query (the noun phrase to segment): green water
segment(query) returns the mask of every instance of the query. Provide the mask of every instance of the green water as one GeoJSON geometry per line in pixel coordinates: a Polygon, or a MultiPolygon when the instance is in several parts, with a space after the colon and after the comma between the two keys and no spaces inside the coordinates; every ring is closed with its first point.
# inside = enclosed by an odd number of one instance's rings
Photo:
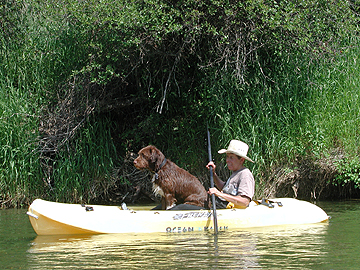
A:
{"type": "Polygon", "coordinates": [[[332,218],[328,224],[266,228],[241,231],[228,231],[220,233],[217,237],[210,233],[185,233],[112,235],[45,237],[36,236],[29,222],[25,209],[0,210],[0,269],[189,269],[313,269],[360,269],[360,201],[348,201],[344,202],[322,202],[318,203],[332,218]]]}

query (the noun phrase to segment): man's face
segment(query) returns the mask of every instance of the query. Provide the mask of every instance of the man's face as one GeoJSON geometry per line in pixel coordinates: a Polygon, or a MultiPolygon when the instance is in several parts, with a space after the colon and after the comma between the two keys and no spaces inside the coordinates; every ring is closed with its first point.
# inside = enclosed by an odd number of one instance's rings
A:
{"type": "Polygon", "coordinates": [[[235,171],[239,170],[242,166],[243,162],[242,161],[243,158],[241,158],[237,156],[236,155],[231,153],[227,153],[226,156],[226,162],[229,170],[234,171],[235,171]]]}

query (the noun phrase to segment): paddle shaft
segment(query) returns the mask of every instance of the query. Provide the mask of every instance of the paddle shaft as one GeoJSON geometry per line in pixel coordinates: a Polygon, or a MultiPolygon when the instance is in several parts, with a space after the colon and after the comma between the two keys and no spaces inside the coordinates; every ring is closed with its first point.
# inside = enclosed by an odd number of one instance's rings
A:
{"type": "MultiPolygon", "coordinates": [[[[212,201],[213,215],[214,231],[217,235],[218,231],[217,217],[216,210],[216,202],[215,195],[213,194],[211,195],[212,201]]],[[[208,149],[209,161],[212,161],[211,149],[210,134],[209,130],[207,128],[208,145],[208,149]]],[[[213,172],[213,168],[214,167],[210,166],[210,185],[212,189],[214,186],[213,172]]]]}

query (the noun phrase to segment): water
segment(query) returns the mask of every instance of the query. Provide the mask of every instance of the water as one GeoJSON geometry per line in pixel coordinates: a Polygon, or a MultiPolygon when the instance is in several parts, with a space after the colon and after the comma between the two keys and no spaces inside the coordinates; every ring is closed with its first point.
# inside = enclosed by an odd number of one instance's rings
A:
{"type": "Polygon", "coordinates": [[[149,234],[76,236],[37,236],[33,231],[27,216],[25,209],[0,210],[0,269],[189,269],[306,269],[316,270],[321,269],[360,269],[360,201],[349,201],[345,202],[324,202],[318,203],[332,218],[328,224],[322,224],[266,228],[237,231],[220,232],[216,238],[213,234],[204,232],[149,234]]]}

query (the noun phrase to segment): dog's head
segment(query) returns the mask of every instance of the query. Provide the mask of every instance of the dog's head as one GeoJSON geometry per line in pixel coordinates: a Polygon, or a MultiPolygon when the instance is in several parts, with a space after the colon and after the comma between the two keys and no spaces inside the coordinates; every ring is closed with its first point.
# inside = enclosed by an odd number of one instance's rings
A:
{"type": "Polygon", "coordinates": [[[147,169],[153,172],[154,172],[159,169],[162,162],[164,161],[165,157],[163,153],[158,149],[154,146],[150,145],[143,148],[138,152],[138,156],[134,161],[134,166],[138,169],[142,170],[143,169],[147,169]]]}

